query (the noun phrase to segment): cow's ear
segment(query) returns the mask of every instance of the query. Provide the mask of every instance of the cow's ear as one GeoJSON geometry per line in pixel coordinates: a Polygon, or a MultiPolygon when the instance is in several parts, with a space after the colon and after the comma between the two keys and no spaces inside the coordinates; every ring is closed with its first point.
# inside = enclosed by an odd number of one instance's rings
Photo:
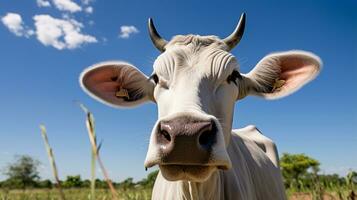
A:
{"type": "Polygon", "coordinates": [[[319,57],[311,53],[303,51],[289,51],[285,52],[281,52],[268,55],[261,60],[252,71],[247,74],[242,76],[238,100],[241,99],[248,95],[256,95],[268,99],[277,99],[288,95],[294,92],[313,79],[319,74],[321,67],[321,61],[319,57]]]}
{"type": "Polygon", "coordinates": [[[138,69],[131,64],[119,61],[111,62],[100,63],[92,66],[83,71],[80,77],[80,84],[84,91],[94,98],[101,102],[114,107],[132,107],[153,99],[152,96],[153,95],[154,83],[138,69]]]}

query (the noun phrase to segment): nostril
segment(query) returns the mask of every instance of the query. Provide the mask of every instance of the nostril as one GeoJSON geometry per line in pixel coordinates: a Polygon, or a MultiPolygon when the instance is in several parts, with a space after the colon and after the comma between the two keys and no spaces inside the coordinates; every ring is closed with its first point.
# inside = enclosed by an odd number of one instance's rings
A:
{"type": "Polygon", "coordinates": [[[173,139],[174,136],[171,135],[172,127],[168,124],[165,122],[160,122],[159,126],[157,130],[157,138],[158,144],[162,145],[166,145],[171,143],[173,139]]]}
{"type": "Polygon", "coordinates": [[[170,142],[171,141],[171,137],[169,133],[167,131],[163,130],[161,130],[160,133],[166,140],[170,142]]]}
{"type": "Polygon", "coordinates": [[[200,146],[207,150],[211,148],[215,141],[216,137],[216,132],[213,130],[207,130],[203,132],[202,132],[199,137],[199,142],[200,146]]]}

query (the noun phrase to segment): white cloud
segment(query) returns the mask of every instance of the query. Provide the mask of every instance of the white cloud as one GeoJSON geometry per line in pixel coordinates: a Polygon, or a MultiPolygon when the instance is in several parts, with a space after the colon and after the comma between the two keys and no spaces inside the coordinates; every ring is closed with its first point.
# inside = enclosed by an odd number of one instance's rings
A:
{"type": "Polygon", "coordinates": [[[129,38],[131,34],[138,33],[139,31],[136,27],[131,25],[132,26],[121,26],[120,28],[120,32],[119,37],[125,39],[129,38]]]}
{"type": "Polygon", "coordinates": [[[93,1],[95,0],[82,0],[82,2],[84,5],[88,5],[93,1]]]}
{"type": "Polygon", "coordinates": [[[28,37],[34,34],[34,31],[30,29],[25,27],[24,23],[23,23],[21,15],[20,15],[16,13],[8,13],[3,17],[1,19],[2,23],[9,29],[9,31],[13,33],[17,36],[23,36],[28,37]]]}
{"type": "Polygon", "coordinates": [[[96,43],[97,39],[93,36],[81,33],[81,29],[83,28],[83,24],[73,19],[60,19],[54,18],[49,15],[35,15],[33,18],[35,21],[36,32],[37,38],[40,42],[46,46],[52,46],[55,48],[60,50],[65,49],[72,49],[77,48],[86,43],[96,43]]]}
{"type": "Polygon", "coordinates": [[[37,0],[37,3],[38,7],[50,7],[51,5],[49,1],[45,0],[37,0]]]}
{"type": "Polygon", "coordinates": [[[70,0],[53,0],[53,2],[57,9],[59,9],[61,11],[67,11],[72,13],[80,11],[82,11],[82,8],[76,3],[70,0]]]}
{"type": "Polygon", "coordinates": [[[90,7],[85,8],[85,12],[90,14],[93,13],[93,7],[89,6],[90,7]]]}

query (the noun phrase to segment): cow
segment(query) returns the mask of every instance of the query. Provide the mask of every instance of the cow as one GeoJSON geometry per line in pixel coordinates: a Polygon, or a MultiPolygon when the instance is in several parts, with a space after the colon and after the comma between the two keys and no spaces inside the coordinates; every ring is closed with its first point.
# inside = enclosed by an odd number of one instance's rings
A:
{"type": "Polygon", "coordinates": [[[224,39],[215,36],[185,35],[176,35],[169,42],[161,37],[155,27],[152,18],[148,22],[148,28],[151,40],[155,46],[161,53],[156,59],[153,65],[153,73],[148,77],[132,64],[121,61],[112,61],[96,64],[84,70],[80,76],[81,87],[93,98],[103,103],[116,108],[133,107],[146,102],[156,103],[158,110],[158,118],[151,132],[150,141],[144,165],[147,169],[158,164],[160,170],[153,188],[152,199],[157,200],[174,200],[178,199],[193,200],[274,200],[287,199],[280,170],[277,149],[275,143],[270,139],[262,134],[255,126],[251,125],[241,129],[232,130],[232,122],[235,103],[249,95],[253,95],[267,99],[276,99],[284,97],[294,92],[313,79],[318,75],[322,64],[320,58],[312,53],[299,50],[272,53],[266,56],[247,74],[240,73],[238,61],[230,52],[241,40],[245,27],[246,16],[243,12],[233,33],[224,39]]]}

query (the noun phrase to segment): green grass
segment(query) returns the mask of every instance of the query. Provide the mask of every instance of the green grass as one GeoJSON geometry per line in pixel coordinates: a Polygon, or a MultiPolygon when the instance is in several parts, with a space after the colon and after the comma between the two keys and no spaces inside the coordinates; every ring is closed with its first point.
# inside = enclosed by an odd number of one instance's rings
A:
{"type": "MultiPolygon", "coordinates": [[[[8,190],[0,189],[0,200],[61,200],[58,190],[54,189],[39,189],[17,190],[8,190]]],[[[149,200],[151,197],[151,188],[146,188],[135,187],[133,188],[124,190],[122,189],[117,189],[118,199],[121,200],[149,200]]],[[[90,195],[91,191],[90,188],[86,189],[82,188],[80,189],[62,189],[65,195],[67,200],[91,200],[90,195]]],[[[314,195],[312,191],[298,191],[287,190],[288,197],[292,200],[298,200],[300,199],[305,200],[309,199],[313,200],[318,199],[314,195]]],[[[323,195],[323,199],[327,199],[346,200],[350,198],[348,198],[349,190],[346,188],[340,190],[343,194],[342,199],[337,192],[338,188],[335,190],[326,190],[323,195]]],[[[112,194],[109,189],[96,189],[95,193],[96,195],[96,200],[112,200],[112,194]]]]}
{"type": "MultiPolygon", "coordinates": [[[[56,189],[39,189],[17,190],[8,190],[0,189],[0,200],[61,200],[60,195],[56,189]]],[[[149,200],[151,197],[151,189],[136,188],[138,189],[117,190],[119,200],[149,200]]],[[[89,189],[65,189],[63,190],[67,200],[91,200],[90,196],[91,190],[89,189]]],[[[110,190],[104,189],[96,189],[95,193],[96,195],[96,200],[112,200],[112,195],[110,190]]]]}

